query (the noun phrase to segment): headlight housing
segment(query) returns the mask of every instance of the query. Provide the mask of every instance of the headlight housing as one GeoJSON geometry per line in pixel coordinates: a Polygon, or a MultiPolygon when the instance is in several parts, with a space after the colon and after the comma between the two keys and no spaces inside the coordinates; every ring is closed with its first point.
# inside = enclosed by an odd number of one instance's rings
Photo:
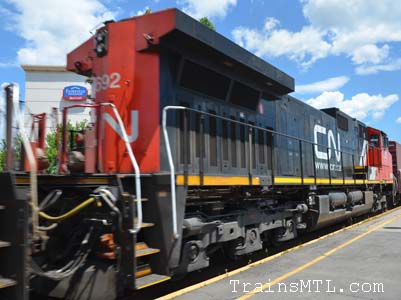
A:
{"type": "Polygon", "coordinates": [[[107,47],[108,33],[106,29],[100,29],[102,30],[98,30],[94,37],[95,44],[95,48],[94,51],[95,51],[97,56],[100,57],[102,57],[106,55],[107,53],[107,47]]]}

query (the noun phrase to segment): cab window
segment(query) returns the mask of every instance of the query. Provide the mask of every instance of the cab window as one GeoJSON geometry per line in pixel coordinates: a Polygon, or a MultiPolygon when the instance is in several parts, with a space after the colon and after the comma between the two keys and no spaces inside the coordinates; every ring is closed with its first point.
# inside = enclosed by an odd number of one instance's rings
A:
{"type": "Polygon", "coordinates": [[[389,144],[388,137],[385,135],[383,135],[383,148],[388,148],[389,144]]]}
{"type": "Polygon", "coordinates": [[[372,147],[379,147],[379,135],[377,134],[371,134],[370,136],[369,145],[372,147]]]}

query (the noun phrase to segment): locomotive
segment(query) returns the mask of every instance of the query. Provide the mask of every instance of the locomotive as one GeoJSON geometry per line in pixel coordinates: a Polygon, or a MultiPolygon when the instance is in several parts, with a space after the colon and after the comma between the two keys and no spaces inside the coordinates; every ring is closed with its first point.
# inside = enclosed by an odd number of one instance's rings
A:
{"type": "MultiPolygon", "coordinates": [[[[90,39],[67,55],[67,69],[88,78],[92,83],[91,98],[85,103],[64,108],[62,125],[59,130],[58,175],[44,174],[46,156],[43,139],[44,117],[38,127],[41,142],[24,141],[24,172],[7,171],[0,174],[4,195],[0,200],[0,239],[7,241],[0,250],[0,299],[28,300],[29,289],[43,295],[68,299],[115,299],[133,291],[153,286],[177,276],[209,267],[211,256],[218,251],[233,259],[294,239],[301,234],[360,216],[381,211],[398,204],[400,197],[400,170],[393,163],[387,134],[353,118],[336,108],[318,110],[289,95],[294,89],[295,79],[176,9],[170,9],[114,22],[105,22],[90,39]],[[88,107],[91,111],[91,119],[83,131],[67,130],[68,112],[75,107],[88,107]]],[[[6,90],[9,103],[17,95],[11,84],[6,90]]],[[[391,141],[393,156],[400,158],[401,149],[391,141]]]]}

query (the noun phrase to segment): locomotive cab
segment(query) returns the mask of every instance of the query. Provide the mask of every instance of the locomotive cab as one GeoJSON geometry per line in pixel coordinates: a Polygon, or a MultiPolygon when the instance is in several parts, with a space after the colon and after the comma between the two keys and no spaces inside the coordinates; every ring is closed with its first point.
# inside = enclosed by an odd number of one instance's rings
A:
{"type": "Polygon", "coordinates": [[[372,127],[368,127],[368,140],[369,144],[368,155],[368,179],[373,180],[392,180],[393,175],[392,172],[392,158],[389,149],[389,143],[387,135],[383,132],[372,127]]]}
{"type": "Polygon", "coordinates": [[[382,155],[383,143],[382,132],[372,128],[370,128],[369,131],[369,166],[377,167],[381,167],[382,163],[382,155]]]}

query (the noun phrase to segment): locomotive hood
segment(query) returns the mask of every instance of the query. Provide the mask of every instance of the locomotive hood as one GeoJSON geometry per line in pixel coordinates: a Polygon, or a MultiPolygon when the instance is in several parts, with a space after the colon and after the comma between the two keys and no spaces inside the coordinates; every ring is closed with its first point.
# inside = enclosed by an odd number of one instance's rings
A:
{"type": "MultiPolygon", "coordinates": [[[[290,76],[218,33],[210,29],[188,15],[177,9],[168,9],[162,11],[122,20],[118,22],[130,22],[135,23],[136,29],[134,38],[135,50],[139,52],[148,51],[159,51],[163,48],[168,48],[176,52],[183,54],[187,52],[193,55],[195,51],[199,56],[206,56],[213,60],[218,61],[234,68],[240,69],[248,76],[253,77],[255,81],[263,82],[271,93],[272,97],[284,95],[294,91],[294,79],[290,76]]],[[[90,69],[90,58],[86,61],[79,61],[78,58],[82,58],[82,53],[78,47],[68,55],[68,61],[67,66],[68,70],[80,73],[76,66],[77,62],[86,67],[87,71],[90,69]]],[[[87,53],[93,50],[94,46],[93,38],[84,43],[87,53]]]]}

